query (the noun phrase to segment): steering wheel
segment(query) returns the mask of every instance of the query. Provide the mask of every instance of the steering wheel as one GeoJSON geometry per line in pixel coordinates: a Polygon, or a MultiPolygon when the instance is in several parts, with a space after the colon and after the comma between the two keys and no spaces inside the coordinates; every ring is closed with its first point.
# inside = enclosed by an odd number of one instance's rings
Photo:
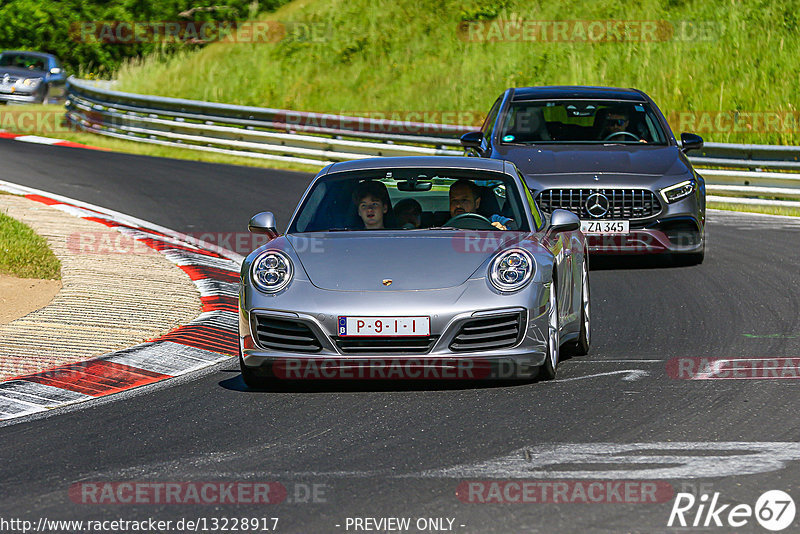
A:
{"type": "Polygon", "coordinates": [[[640,138],[636,135],[630,132],[625,131],[621,131],[619,132],[615,132],[610,134],[603,139],[605,140],[609,140],[613,137],[622,135],[626,135],[631,137],[638,142],[640,138]]]}
{"type": "Polygon", "coordinates": [[[451,218],[442,226],[449,226],[461,229],[474,230],[490,230],[495,228],[489,219],[477,213],[462,213],[451,218]]]}

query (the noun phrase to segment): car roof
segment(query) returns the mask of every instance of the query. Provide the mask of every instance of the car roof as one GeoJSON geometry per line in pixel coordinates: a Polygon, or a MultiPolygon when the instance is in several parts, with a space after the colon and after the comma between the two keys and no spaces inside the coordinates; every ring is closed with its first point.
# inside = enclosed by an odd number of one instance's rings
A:
{"type": "Polygon", "coordinates": [[[327,169],[327,173],[360,170],[425,167],[478,170],[482,170],[507,173],[506,161],[486,158],[447,156],[410,156],[408,157],[384,157],[345,161],[332,164],[327,169]]]}
{"type": "Polygon", "coordinates": [[[1,50],[0,54],[21,54],[39,57],[42,58],[55,58],[55,56],[51,54],[47,53],[31,51],[23,50],[1,50]]]}
{"type": "Polygon", "coordinates": [[[532,87],[514,88],[512,101],[574,99],[601,100],[622,100],[644,102],[648,101],[646,95],[638,89],[591,86],[542,86],[538,87],[532,87]]]}

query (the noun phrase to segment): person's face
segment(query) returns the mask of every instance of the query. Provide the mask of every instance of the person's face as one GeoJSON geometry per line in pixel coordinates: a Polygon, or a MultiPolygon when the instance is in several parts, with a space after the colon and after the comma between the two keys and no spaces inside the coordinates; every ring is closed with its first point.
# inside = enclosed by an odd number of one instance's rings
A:
{"type": "Polygon", "coordinates": [[[626,131],[629,121],[627,117],[623,114],[609,114],[605,121],[605,127],[608,132],[619,132],[626,131]]]}
{"type": "Polygon", "coordinates": [[[410,224],[414,226],[414,228],[419,228],[421,225],[421,213],[418,213],[415,208],[412,207],[396,213],[401,225],[410,224]]]}
{"type": "Polygon", "coordinates": [[[367,195],[359,201],[358,208],[358,214],[362,219],[367,229],[380,229],[384,228],[384,216],[387,212],[388,208],[381,200],[376,198],[371,195],[367,195]]]}
{"type": "Polygon", "coordinates": [[[465,185],[459,185],[450,189],[449,195],[450,203],[450,211],[451,217],[466,213],[473,213],[479,206],[480,198],[475,198],[470,188],[465,185]]]}

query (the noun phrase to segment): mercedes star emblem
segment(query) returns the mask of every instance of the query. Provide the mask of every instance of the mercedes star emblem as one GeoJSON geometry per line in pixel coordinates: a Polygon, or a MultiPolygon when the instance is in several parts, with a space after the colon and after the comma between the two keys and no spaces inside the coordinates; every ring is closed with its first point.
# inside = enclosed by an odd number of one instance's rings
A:
{"type": "Polygon", "coordinates": [[[592,193],[587,199],[585,206],[589,215],[594,218],[600,218],[604,216],[609,212],[610,204],[608,199],[603,193],[592,193]]]}

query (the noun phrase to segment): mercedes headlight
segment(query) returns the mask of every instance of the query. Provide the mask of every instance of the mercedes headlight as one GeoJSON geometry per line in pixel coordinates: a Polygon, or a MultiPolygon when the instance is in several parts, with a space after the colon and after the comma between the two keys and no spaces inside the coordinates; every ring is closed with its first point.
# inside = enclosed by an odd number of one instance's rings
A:
{"type": "Polygon", "coordinates": [[[42,81],[41,78],[25,78],[27,79],[20,80],[18,83],[23,86],[26,87],[32,87],[36,86],[42,81]]]}
{"type": "Polygon", "coordinates": [[[508,292],[520,290],[528,284],[533,277],[536,267],[535,261],[530,253],[521,249],[511,249],[498,254],[492,261],[489,268],[489,277],[491,282],[494,287],[501,291],[508,292]]]}
{"type": "Polygon", "coordinates": [[[687,197],[693,193],[695,188],[695,184],[693,180],[687,180],[665,188],[660,191],[662,196],[667,203],[672,203],[687,197]]]}
{"type": "Polygon", "coordinates": [[[266,293],[274,293],[283,289],[291,282],[293,275],[293,265],[291,260],[285,253],[275,250],[267,250],[256,257],[251,266],[251,279],[255,287],[259,290],[266,293]]]}

